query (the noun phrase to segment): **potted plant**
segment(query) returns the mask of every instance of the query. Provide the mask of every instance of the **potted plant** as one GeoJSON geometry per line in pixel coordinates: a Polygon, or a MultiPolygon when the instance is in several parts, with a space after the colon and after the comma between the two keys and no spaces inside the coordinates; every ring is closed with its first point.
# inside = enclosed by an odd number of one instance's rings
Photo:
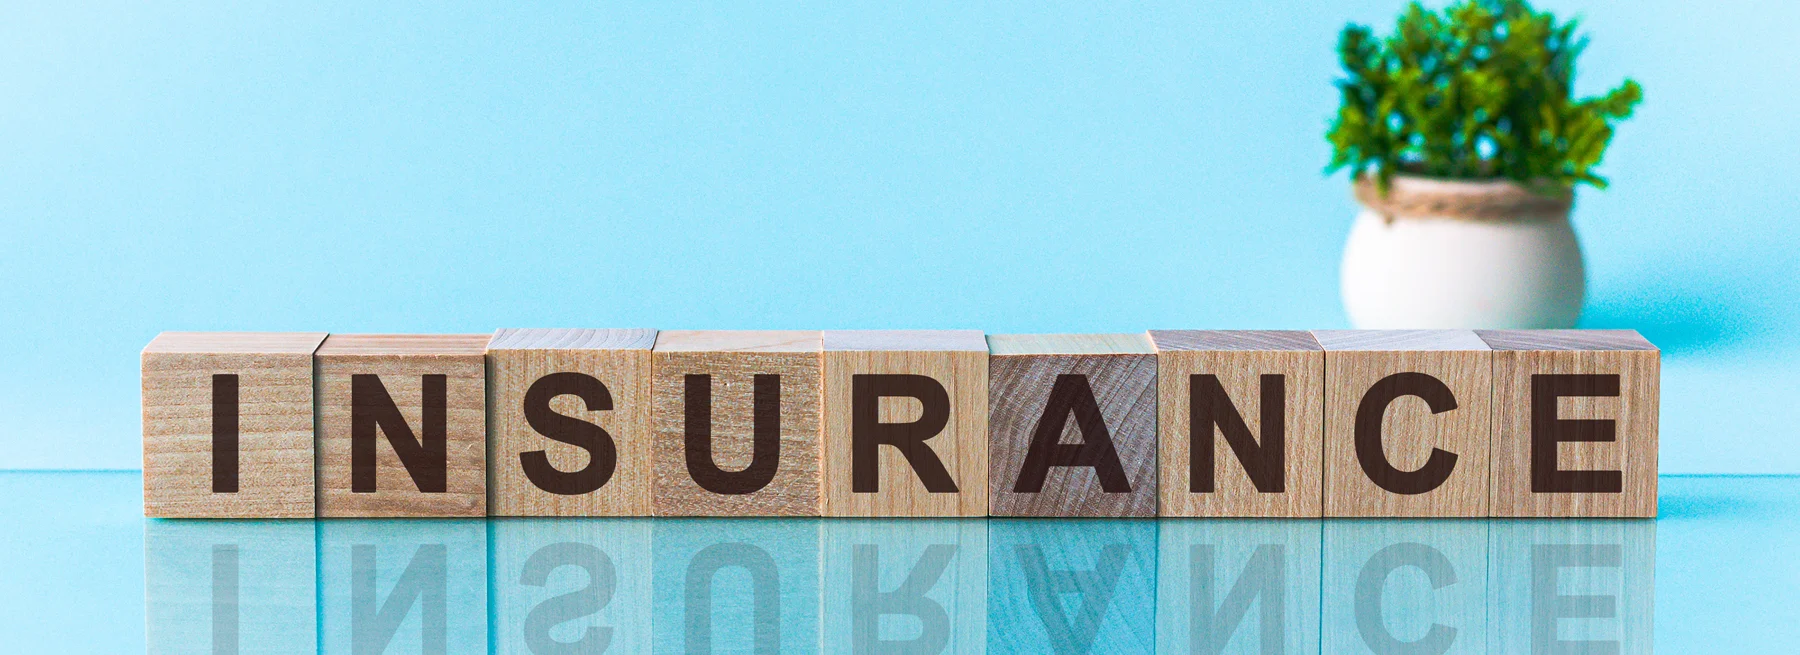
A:
{"type": "Polygon", "coordinates": [[[1619,121],[1629,116],[1642,97],[1641,86],[1629,79],[1603,96],[1576,99],[1571,93],[1576,59],[1587,41],[1576,33],[1577,21],[1561,22],[1521,0],[1462,0],[1437,14],[1415,3],[1404,10],[1392,35],[1378,39],[1367,27],[1351,24],[1342,33],[1338,49],[1345,75],[1338,83],[1343,102],[1327,136],[1335,151],[1327,172],[1349,169],[1356,199],[1364,208],[1351,229],[1342,264],[1342,295],[1351,322],[1362,328],[1573,328],[1585,293],[1584,266],[1569,218],[1575,185],[1607,186],[1595,171],[1619,121]]]}

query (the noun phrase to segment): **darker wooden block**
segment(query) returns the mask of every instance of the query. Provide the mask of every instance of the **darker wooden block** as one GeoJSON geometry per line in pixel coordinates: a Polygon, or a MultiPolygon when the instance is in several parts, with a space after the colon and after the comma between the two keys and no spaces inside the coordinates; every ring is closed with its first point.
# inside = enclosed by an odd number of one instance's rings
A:
{"type": "Polygon", "coordinates": [[[496,516],[649,516],[652,504],[650,368],[655,329],[501,329],[487,347],[490,433],[488,443],[489,514],[496,516]]]}
{"type": "Polygon", "coordinates": [[[1473,332],[1464,330],[1314,331],[1313,335],[1325,349],[1325,516],[1395,517],[1483,516],[1487,513],[1489,461],[1488,448],[1491,393],[1491,350],[1473,332]]]}
{"type": "Polygon", "coordinates": [[[658,334],[653,356],[655,514],[671,516],[816,516],[820,515],[820,427],[822,344],[819,331],[663,331],[658,334]]]}
{"type": "Polygon", "coordinates": [[[1492,449],[1491,515],[1511,517],[1654,517],[1657,512],[1658,428],[1660,352],[1632,330],[1527,330],[1523,331],[1478,331],[1480,338],[1493,349],[1494,411],[1492,449]]]}
{"type": "Polygon", "coordinates": [[[331,335],[315,354],[318,406],[317,468],[318,514],[323,517],[428,517],[485,516],[486,503],[486,416],[485,351],[490,335],[331,335]]]}
{"type": "Polygon", "coordinates": [[[823,513],[827,516],[986,516],[988,508],[987,434],[988,352],[981,331],[895,331],[824,331],[824,372],[823,513]]]}
{"type": "Polygon", "coordinates": [[[1156,354],[1148,338],[1141,334],[1109,334],[1101,335],[989,335],[989,447],[990,511],[995,516],[1146,517],[1156,514],[1156,354]]]}
{"type": "Polygon", "coordinates": [[[1158,355],[1160,516],[1229,517],[1319,517],[1322,504],[1324,355],[1316,340],[1305,331],[1150,331],[1158,355]]]}
{"type": "Polygon", "coordinates": [[[146,517],[223,518],[295,518],[314,516],[313,463],[313,353],[327,336],[323,333],[217,333],[163,332],[141,352],[145,510],[146,517]]]}

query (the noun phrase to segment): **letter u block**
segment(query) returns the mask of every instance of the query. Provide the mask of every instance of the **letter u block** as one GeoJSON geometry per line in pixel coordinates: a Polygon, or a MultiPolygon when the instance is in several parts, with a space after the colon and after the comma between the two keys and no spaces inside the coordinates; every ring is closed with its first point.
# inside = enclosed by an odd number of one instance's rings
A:
{"type": "Polygon", "coordinates": [[[1313,331],[1325,354],[1325,517],[1485,517],[1488,505],[1490,408],[1492,388],[1491,350],[1474,332],[1465,330],[1313,331]]]}
{"type": "Polygon", "coordinates": [[[453,517],[484,516],[486,507],[486,412],[485,351],[490,335],[333,335],[326,339],[315,355],[318,407],[317,446],[318,515],[322,517],[453,517]]]}
{"type": "Polygon", "coordinates": [[[654,420],[654,514],[661,516],[820,516],[820,420],[823,340],[819,331],[661,331],[652,353],[654,420]]]}
{"type": "Polygon", "coordinates": [[[156,518],[298,518],[314,516],[313,469],[313,352],[327,336],[323,333],[166,333],[157,336],[142,352],[142,388],[145,516],[156,518]]]}

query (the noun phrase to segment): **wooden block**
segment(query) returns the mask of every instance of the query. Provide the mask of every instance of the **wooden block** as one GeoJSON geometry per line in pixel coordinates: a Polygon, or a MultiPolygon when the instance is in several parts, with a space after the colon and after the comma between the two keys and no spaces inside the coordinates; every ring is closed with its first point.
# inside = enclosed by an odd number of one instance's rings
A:
{"type": "Polygon", "coordinates": [[[1180,331],[1150,331],[1157,353],[1159,408],[1159,515],[1207,517],[1318,517],[1322,508],[1324,355],[1316,340],[1305,331],[1180,331]]]}
{"type": "Polygon", "coordinates": [[[993,516],[1146,517],[1156,514],[1156,355],[1148,338],[1141,334],[1094,334],[1086,335],[989,335],[989,474],[993,516]]]}
{"type": "Polygon", "coordinates": [[[324,517],[424,517],[485,516],[486,432],[485,350],[490,335],[331,335],[315,355],[318,407],[317,469],[318,515],[324,517]]]}
{"type": "Polygon", "coordinates": [[[819,516],[822,339],[819,331],[664,331],[659,333],[653,353],[654,452],[654,513],[665,516],[819,516]]]}
{"type": "Polygon", "coordinates": [[[495,334],[487,349],[489,408],[488,472],[489,514],[496,516],[647,516],[651,514],[650,363],[656,332],[648,329],[502,329],[495,334]]]}
{"type": "Polygon", "coordinates": [[[1313,335],[1325,349],[1325,516],[1378,517],[1485,516],[1488,508],[1488,450],[1491,392],[1491,351],[1471,330],[1345,331],[1315,331],[1313,335]]]}
{"type": "Polygon", "coordinates": [[[141,352],[145,515],[149,517],[222,518],[294,518],[314,515],[313,464],[313,353],[327,336],[323,333],[200,333],[164,332],[141,352]]]}
{"type": "Polygon", "coordinates": [[[1478,331],[1480,338],[1493,349],[1494,427],[1491,445],[1493,461],[1490,509],[1494,517],[1654,517],[1657,512],[1658,433],[1660,352],[1633,330],[1532,330],[1528,331],[1478,331]]]}
{"type": "Polygon", "coordinates": [[[988,355],[986,341],[980,331],[824,331],[824,372],[823,513],[827,516],[987,516],[987,432],[988,355]]]}

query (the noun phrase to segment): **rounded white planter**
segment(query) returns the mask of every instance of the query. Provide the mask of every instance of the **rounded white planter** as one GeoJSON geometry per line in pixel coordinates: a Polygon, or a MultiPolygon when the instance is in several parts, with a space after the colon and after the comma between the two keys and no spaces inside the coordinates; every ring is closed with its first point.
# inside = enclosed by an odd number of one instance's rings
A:
{"type": "Polygon", "coordinates": [[[1572,328],[1579,316],[1585,292],[1584,269],[1581,252],[1568,218],[1570,196],[1548,197],[1533,194],[1511,181],[1460,181],[1397,176],[1387,195],[1379,195],[1365,182],[1359,182],[1357,197],[1366,206],[1354,223],[1346,246],[1341,271],[1342,299],[1352,324],[1363,329],[1448,328],[1485,329],[1572,328]]]}

